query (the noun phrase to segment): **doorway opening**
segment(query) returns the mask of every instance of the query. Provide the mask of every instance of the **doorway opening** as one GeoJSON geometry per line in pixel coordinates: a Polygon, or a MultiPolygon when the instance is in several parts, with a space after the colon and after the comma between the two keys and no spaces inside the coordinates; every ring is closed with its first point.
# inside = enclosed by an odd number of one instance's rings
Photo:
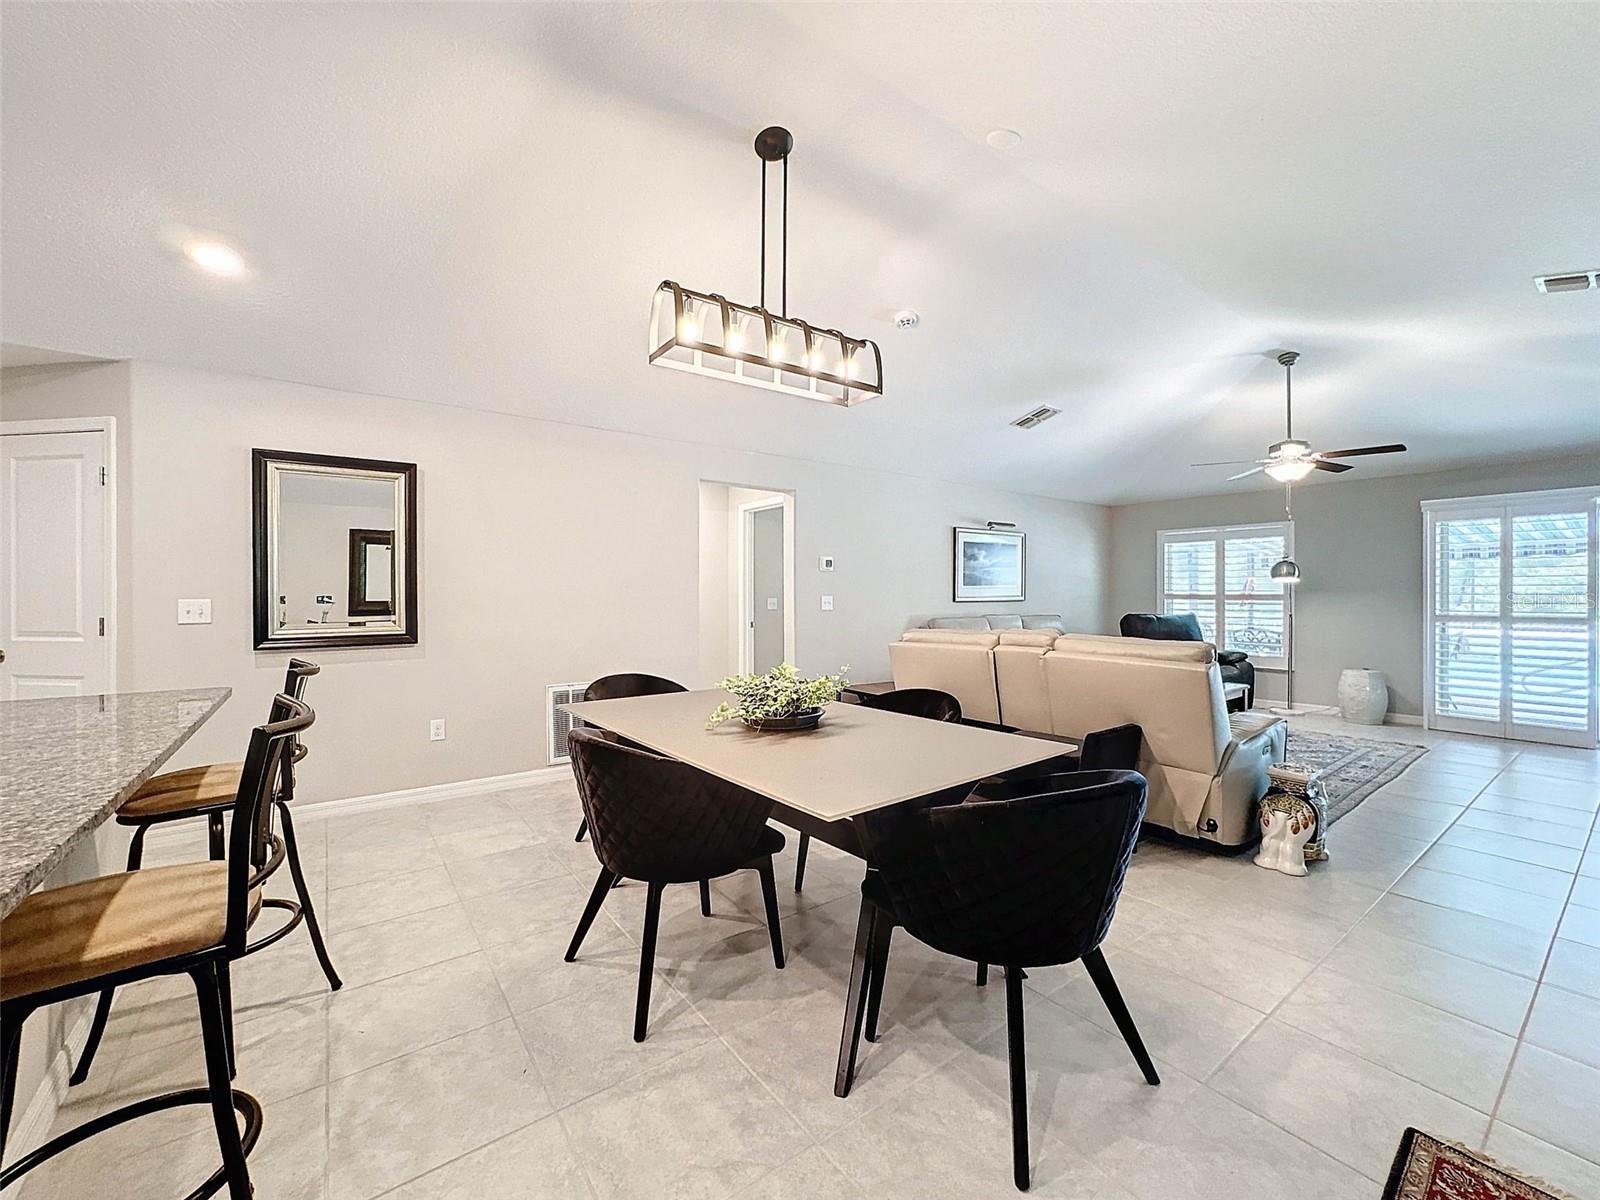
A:
{"type": "Polygon", "coordinates": [[[762,672],[795,659],[794,560],[795,496],[790,492],[705,481],[700,483],[700,663],[704,683],[713,684],[728,674],[762,672]]]}

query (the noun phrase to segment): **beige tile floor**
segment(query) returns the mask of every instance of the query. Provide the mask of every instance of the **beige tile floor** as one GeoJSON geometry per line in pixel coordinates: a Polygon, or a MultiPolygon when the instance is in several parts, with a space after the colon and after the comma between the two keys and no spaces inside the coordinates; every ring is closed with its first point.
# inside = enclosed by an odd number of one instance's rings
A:
{"type": "MultiPolygon", "coordinates": [[[[266,1132],[251,1161],[262,1200],[508,1197],[1001,1197],[1010,1195],[1003,988],[975,989],[968,966],[897,939],[885,998],[882,1041],[864,1048],[856,1090],[843,1102],[830,1095],[861,868],[819,846],[800,897],[787,888],[793,856],[779,868],[789,968],[771,968],[754,877],[717,882],[713,918],[700,917],[693,887],[672,889],[665,905],[649,1041],[629,1039],[643,887],[615,891],[576,965],[560,958],[596,867],[590,848],[571,842],[579,811],[568,779],[523,790],[302,822],[309,866],[347,987],[331,997],[301,936],[237,967],[239,1083],[266,1103],[266,1132]]],[[[1481,1147],[1586,1199],[1600,1192],[1600,754],[1386,728],[1348,732],[1431,744],[1431,752],[1334,829],[1331,862],[1298,881],[1234,860],[1147,843],[1136,858],[1106,951],[1165,1081],[1147,1088],[1079,968],[1033,971],[1027,1032],[1036,1195],[1127,1200],[1377,1197],[1403,1127],[1412,1124],[1481,1147]]],[[[203,1110],[189,1109],[101,1139],[28,1180],[28,1199],[176,1197],[205,1174],[216,1154],[203,1110]]],[[[181,986],[161,982],[122,995],[95,1073],[59,1117],[63,1127],[127,1097],[201,1079],[202,1065],[192,1001],[181,986]]]]}

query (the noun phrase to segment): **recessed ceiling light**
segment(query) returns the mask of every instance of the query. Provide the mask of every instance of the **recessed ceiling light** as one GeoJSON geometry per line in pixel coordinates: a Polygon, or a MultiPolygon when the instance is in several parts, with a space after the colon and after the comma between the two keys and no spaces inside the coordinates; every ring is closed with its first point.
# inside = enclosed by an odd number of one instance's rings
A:
{"type": "Polygon", "coordinates": [[[184,253],[194,264],[211,273],[224,276],[235,277],[244,274],[247,268],[244,258],[233,248],[221,242],[206,240],[195,240],[184,245],[184,253]]]}
{"type": "Polygon", "coordinates": [[[1012,149],[1019,145],[1022,139],[1020,133],[1014,130],[1005,128],[997,128],[989,132],[986,136],[986,140],[989,146],[997,150],[1007,150],[1012,149]]]}

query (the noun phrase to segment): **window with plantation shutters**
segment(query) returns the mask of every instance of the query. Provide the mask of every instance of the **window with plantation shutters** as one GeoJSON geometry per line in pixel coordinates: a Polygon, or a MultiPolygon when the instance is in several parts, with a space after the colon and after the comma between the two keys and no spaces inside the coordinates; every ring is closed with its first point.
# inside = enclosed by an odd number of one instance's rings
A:
{"type": "Polygon", "coordinates": [[[1600,520],[1600,490],[1576,490],[1425,503],[1428,606],[1425,651],[1425,702],[1428,725],[1445,730],[1586,746],[1596,741],[1596,527],[1600,520]]]}
{"type": "Polygon", "coordinates": [[[1158,534],[1158,570],[1161,588],[1160,611],[1165,614],[1194,613],[1205,638],[1223,650],[1244,651],[1257,666],[1270,668],[1286,666],[1286,598],[1283,586],[1270,577],[1271,565],[1292,554],[1292,525],[1285,523],[1163,531],[1158,534]]]}

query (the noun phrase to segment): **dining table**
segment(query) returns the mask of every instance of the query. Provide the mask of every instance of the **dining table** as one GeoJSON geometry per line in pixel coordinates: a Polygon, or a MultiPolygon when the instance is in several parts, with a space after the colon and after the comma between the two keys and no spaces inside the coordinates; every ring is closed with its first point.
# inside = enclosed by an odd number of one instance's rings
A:
{"type": "MultiPolygon", "coordinates": [[[[1077,744],[1059,737],[1046,739],[994,728],[925,719],[857,704],[830,704],[816,728],[802,731],[757,731],[733,719],[708,728],[710,712],[731,696],[720,688],[673,693],[573,703],[563,706],[573,717],[773,800],[772,819],[857,856],[872,871],[871,848],[861,818],[902,803],[960,787],[1078,751],[1077,744]]],[[[846,1039],[842,1038],[835,1093],[846,1094],[846,1039]]],[[[854,996],[845,998],[846,1038],[855,1005],[854,996]]]]}
{"type": "Polygon", "coordinates": [[[0,701],[0,918],[9,913],[177,752],[232,694],[228,687],[21,699],[0,701]]]}

